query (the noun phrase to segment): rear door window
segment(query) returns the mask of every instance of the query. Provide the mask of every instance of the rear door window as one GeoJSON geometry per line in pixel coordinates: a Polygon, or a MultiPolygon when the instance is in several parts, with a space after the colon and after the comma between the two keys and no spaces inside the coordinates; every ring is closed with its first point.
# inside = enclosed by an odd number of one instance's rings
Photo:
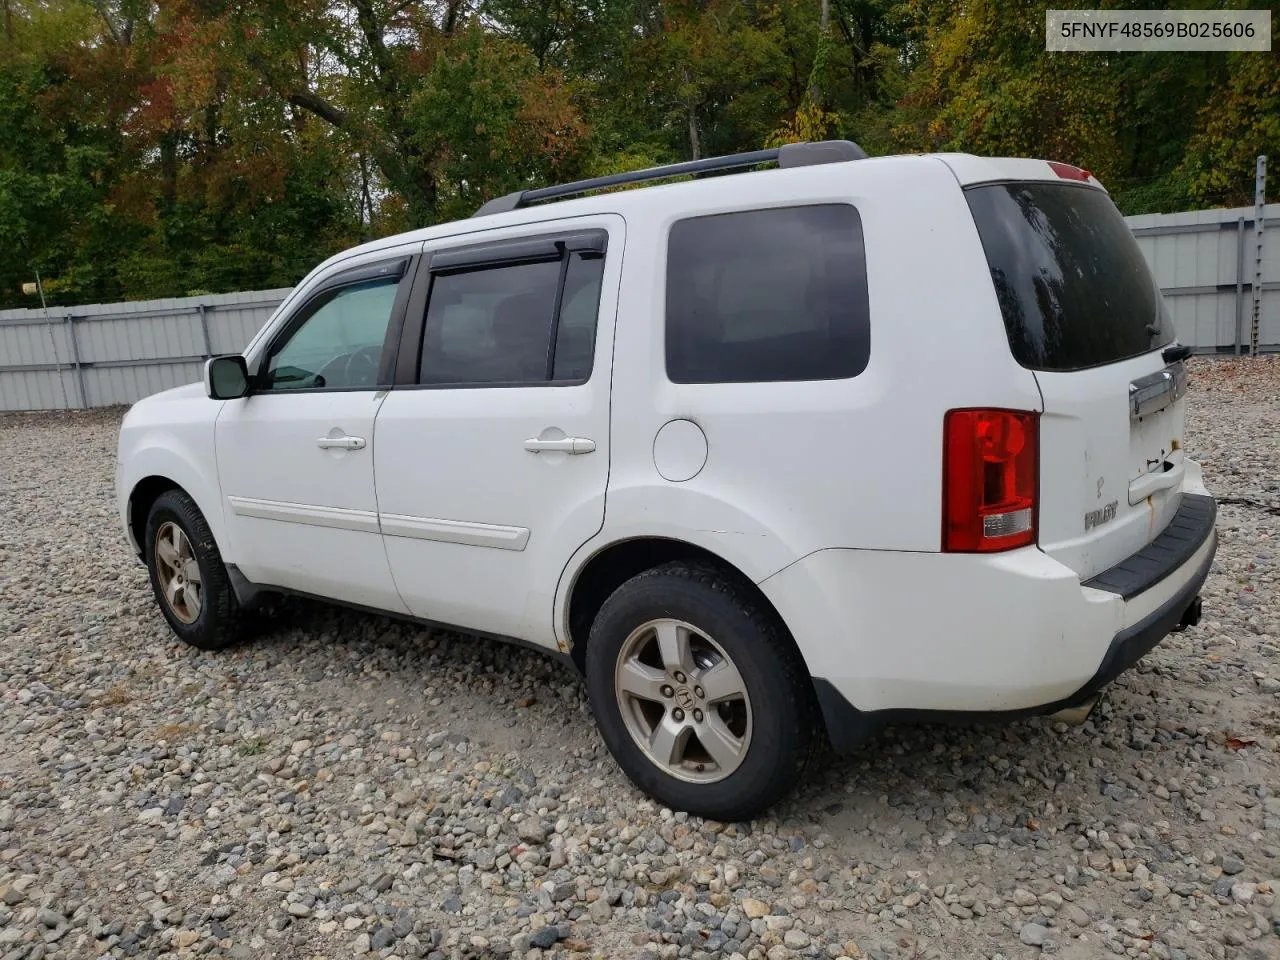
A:
{"type": "Polygon", "coordinates": [[[857,376],[867,365],[869,350],[869,312],[862,226],[857,209],[845,203],[737,212],[686,219],[672,225],[668,244],[666,310],[666,366],[669,379],[678,383],[768,382],[837,379],[857,376]]]}
{"type": "Polygon", "coordinates": [[[1159,290],[1134,236],[1107,194],[1095,188],[1053,183],[1019,182],[981,185],[965,191],[984,248],[1013,355],[1022,366],[1039,371],[1068,371],[1100,366],[1155,350],[1172,342],[1173,330],[1159,290]]]}
{"type": "Polygon", "coordinates": [[[432,281],[418,378],[421,384],[524,385],[543,383],[581,383],[591,378],[604,261],[599,252],[566,250],[542,261],[488,264],[439,274],[432,281]]]}

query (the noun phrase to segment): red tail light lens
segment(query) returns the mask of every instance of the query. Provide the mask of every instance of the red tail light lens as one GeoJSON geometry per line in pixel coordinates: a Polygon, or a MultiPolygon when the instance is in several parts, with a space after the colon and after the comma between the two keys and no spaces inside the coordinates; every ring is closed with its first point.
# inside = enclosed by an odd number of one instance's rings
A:
{"type": "Polygon", "coordinates": [[[992,409],[949,410],[944,419],[943,522],[943,550],[950,552],[995,552],[1028,545],[1036,541],[1038,470],[1038,413],[992,409]]]}

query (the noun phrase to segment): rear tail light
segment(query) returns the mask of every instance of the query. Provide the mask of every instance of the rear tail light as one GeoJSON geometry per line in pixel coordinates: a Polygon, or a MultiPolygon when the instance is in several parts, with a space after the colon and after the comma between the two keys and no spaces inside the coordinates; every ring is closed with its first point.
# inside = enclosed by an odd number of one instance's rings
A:
{"type": "Polygon", "coordinates": [[[993,552],[1012,549],[1036,542],[1038,471],[1038,413],[995,409],[962,409],[947,412],[944,422],[943,518],[943,550],[950,552],[993,552]]]}

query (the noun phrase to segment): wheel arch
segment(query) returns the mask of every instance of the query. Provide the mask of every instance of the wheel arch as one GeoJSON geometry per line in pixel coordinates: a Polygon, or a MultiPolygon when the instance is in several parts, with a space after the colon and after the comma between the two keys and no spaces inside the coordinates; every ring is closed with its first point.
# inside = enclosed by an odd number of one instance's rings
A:
{"type": "Polygon", "coordinates": [[[161,495],[170,490],[176,490],[187,493],[181,486],[167,476],[152,474],[142,478],[133,486],[128,499],[128,526],[139,555],[145,556],[144,542],[147,523],[152,506],[161,495]]]}
{"type": "Polygon", "coordinates": [[[674,537],[638,535],[603,544],[580,562],[571,574],[566,572],[561,622],[571,658],[580,671],[584,670],[587,637],[592,623],[608,596],[629,579],[648,569],[673,561],[702,561],[718,567],[740,587],[750,592],[775,619],[780,628],[796,647],[803,661],[804,656],[777,608],[742,568],[709,547],[674,537]]]}
{"type": "Polygon", "coordinates": [[[221,554],[230,563],[219,506],[220,496],[216,478],[207,478],[196,466],[180,455],[163,446],[149,446],[136,451],[128,462],[131,475],[123,486],[127,492],[123,506],[126,529],[139,555],[144,556],[143,544],[148,514],[156,499],[168,490],[179,490],[191,498],[209,526],[221,554]]]}

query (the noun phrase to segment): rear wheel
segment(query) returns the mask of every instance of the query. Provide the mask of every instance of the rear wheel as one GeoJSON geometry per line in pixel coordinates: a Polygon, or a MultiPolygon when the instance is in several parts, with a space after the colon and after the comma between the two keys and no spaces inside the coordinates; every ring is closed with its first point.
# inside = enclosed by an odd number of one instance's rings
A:
{"type": "Polygon", "coordinates": [[[602,735],[621,767],[639,788],[670,807],[719,820],[745,820],[782,798],[802,774],[814,744],[812,694],[804,666],[789,637],[756,596],[711,564],[671,563],[640,574],[620,587],[605,603],[592,627],[586,658],[588,692],[602,735]]]}
{"type": "Polygon", "coordinates": [[[216,544],[205,519],[189,496],[179,490],[170,490],[159,496],[151,507],[146,528],[144,549],[151,582],[159,607],[174,632],[185,642],[206,650],[221,649],[235,642],[240,636],[240,609],[216,544]]]}

